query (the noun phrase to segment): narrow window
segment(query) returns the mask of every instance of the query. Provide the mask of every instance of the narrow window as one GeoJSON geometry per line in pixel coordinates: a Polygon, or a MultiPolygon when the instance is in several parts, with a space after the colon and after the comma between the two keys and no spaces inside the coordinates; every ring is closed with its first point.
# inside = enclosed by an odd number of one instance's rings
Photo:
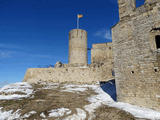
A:
{"type": "Polygon", "coordinates": [[[153,70],[156,72],[158,72],[158,70],[156,69],[153,70]]]}
{"type": "Polygon", "coordinates": [[[136,8],[141,6],[144,5],[145,1],[146,0],[136,0],[136,8]]]}
{"type": "Polygon", "coordinates": [[[154,67],[154,71],[157,72],[159,72],[159,68],[158,67],[154,67]]]}
{"type": "Polygon", "coordinates": [[[112,69],[112,76],[115,76],[115,73],[112,69]]]}
{"type": "Polygon", "coordinates": [[[155,36],[155,38],[157,49],[159,49],[160,47],[160,35],[156,35],[158,36],[155,36]]]}

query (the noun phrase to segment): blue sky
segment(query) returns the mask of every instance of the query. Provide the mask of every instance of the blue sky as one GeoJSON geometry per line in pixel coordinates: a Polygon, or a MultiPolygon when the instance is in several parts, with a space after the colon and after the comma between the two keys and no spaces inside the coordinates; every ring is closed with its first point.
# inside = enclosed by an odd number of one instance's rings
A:
{"type": "MultiPolygon", "coordinates": [[[[117,0],[54,0],[0,0],[0,83],[10,83],[22,81],[27,68],[34,67],[49,65],[54,65],[57,61],[61,61],[64,63],[68,63],[68,34],[71,29],[76,28],[76,15],[79,13],[85,15],[80,21],[80,28],[84,29],[88,31],[88,47],[91,48],[92,43],[101,43],[111,41],[110,28],[118,22],[118,11],[117,0]]],[[[90,55],[89,58],[90,61],[90,55]]]]}

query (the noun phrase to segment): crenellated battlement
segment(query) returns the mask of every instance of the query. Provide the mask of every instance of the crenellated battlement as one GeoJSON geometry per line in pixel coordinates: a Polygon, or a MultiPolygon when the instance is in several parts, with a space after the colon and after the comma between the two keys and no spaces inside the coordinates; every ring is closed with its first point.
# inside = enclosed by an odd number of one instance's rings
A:
{"type": "Polygon", "coordinates": [[[86,39],[87,39],[87,32],[85,30],[79,29],[72,29],[69,33],[69,39],[75,38],[86,39]]]}
{"type": "Polygon", "coordinates": [[[119,15],[120,21],[121,21],[133,18],[134,17],[139,15],[143,15],[143,13],[147,13],[148,11],[148,15],[150,11],[156,9],[160,7],[159,4],[159,0],[145,0],[145,1],[144,5],[139,6],[141,7],[136,7],[136,1],[139,1],[137,0],[118,0],[119,11],[119,15]]]}

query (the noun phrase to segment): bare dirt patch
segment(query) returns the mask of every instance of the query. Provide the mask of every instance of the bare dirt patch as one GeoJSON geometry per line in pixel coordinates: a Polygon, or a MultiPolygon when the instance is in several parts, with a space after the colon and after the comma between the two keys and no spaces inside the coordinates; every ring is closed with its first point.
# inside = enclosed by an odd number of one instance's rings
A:
{"type": "MultiPolygon", "coordinates": [[[[65,118],[73,115],[74,119],[77,120],[75,116],[79,114],[80,114],[80,116],[84,115],[85,119],[83,120],[87,120],[89,119],[89,115],[88,111],[85,110],[84,106],[91,104],[88,100],[91,96],[94,96],[98,94],[95,91],[89,87],[73,86],[69,86],[65,84],[59,84],[57,85],[49,85],[51,86],[43,85],[32,85],[33,89],[33,93],[30,97],[16,100],[0,100],[0,107],[1,107],[6,111],[13,110],[13,112],[18,111],[16,110],[20,109],[20,116],[25,116],[26,114],[30,114],[24,119],[28,120],[32,120],[35,119],[40,120],[46,118],[44,119],[53,120],[61,120],[65,118]],[[51,110],[62,109],[60,108],[65,108],[69,109],[72,113],[62,115],[62,117],[60,113],[56,113],[60,116],[56,117],[50,117],[49,115],[51,110]],[[82,113],[77,113],[77,109],[80,109],[82,113]],[[34,113],[32,114],[29,113],[34,113]]],[[[96,109],[94,113],[95,115],[95,119],[93,120],[135,120],[135,118],[131,115],[121,110],[114,108],[109,107],[105,105],[102,105],[102,106],[96,109]]],[[[78,120],[82,120],[84,119],[80,119],[78,120]]]]}

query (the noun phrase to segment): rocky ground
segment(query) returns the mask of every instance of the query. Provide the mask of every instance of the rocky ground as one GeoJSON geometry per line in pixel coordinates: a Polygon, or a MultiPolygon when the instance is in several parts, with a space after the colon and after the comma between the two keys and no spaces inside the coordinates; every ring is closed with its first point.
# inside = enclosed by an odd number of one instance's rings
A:
{"type": "MultiPolygon", "coordinates": [[[[133,113],[133,115],[128,112],[122,110],[115,107],[119,105],[114,102],[109,96],[100,89],[99,85],[80,85],[64,84],[60,84],[56,83],[48,84],[30,85],[26,83],[17,83],[10,85],[6,86],[0,89],[0,120],[14,120],[12,119],[19,120],[35,120],[33,119],[40,120],[135,120],[140,119],[133,116],[139,116],[143,117],[137,113],[133,113]]],[[[127,106],[128,104],[124,105],[120,104],[121,107],[127,106]]],[[[160,115],[158,112],[156,115],[159,117],[160,115]]],[[[148,119],[143,119],[146,120],[148,119]]]]}

